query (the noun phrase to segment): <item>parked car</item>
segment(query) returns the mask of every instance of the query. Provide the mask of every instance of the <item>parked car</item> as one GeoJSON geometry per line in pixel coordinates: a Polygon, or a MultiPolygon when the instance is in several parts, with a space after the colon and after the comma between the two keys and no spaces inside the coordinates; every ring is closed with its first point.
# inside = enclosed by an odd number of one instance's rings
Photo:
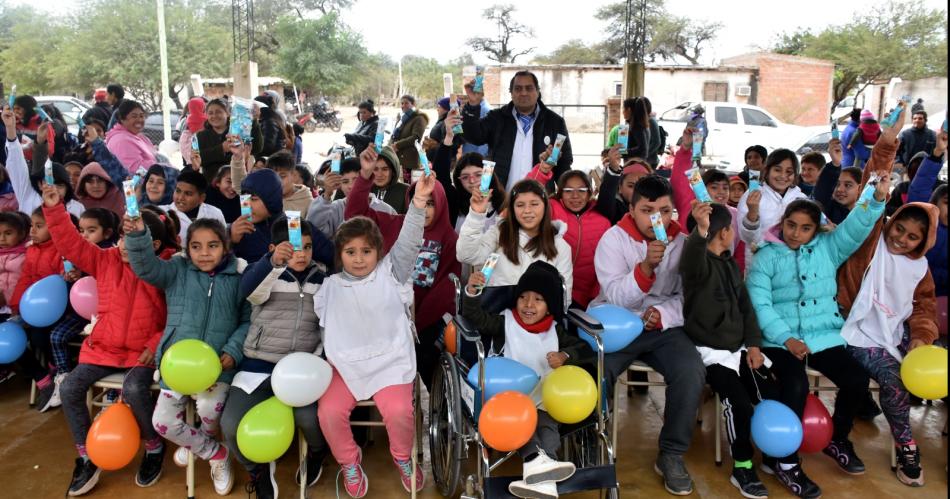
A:
{"type": "MultiPolygon", "coordinates": [[[[161,111],[156,111],[148,114],[146,118],[145,125],[142,133],[156,146],[164,139],[163,120],[163,115],[161,111]]],[[[176,110],[170,111],[171,135],[171,139],[177,142],[181,134],[181,113],[176,110]]]]}
{"type": "Polygon", "coordinates": [[[78,98],[67,96],[37,96],[35,99],[39,105],[51,104],[57,108],[62,114],[65,122],[69,131],[75,135],[78,135],[79,131],[78,123],[77,119],[92,107],[90,105],[78,98]]]}
{"type": "Polygon", "coordinates": [[[691,110],[698,104],[703,106],[709,133],[705,149],[706,155],[702,161],[707,165],[713,165],[728,172],[739,172],[744,166],[744,152],[747,147],[757,144],[763,145],[770,151],[779,147],[789,147],[794,138],[803,132],[803,127],[783,123],[764,109],[756,106],[729,102],[685,102],[661,114],[658,122],[669,133],[669,141],[675,144],[681,135],[691,114],[691,110]]]}

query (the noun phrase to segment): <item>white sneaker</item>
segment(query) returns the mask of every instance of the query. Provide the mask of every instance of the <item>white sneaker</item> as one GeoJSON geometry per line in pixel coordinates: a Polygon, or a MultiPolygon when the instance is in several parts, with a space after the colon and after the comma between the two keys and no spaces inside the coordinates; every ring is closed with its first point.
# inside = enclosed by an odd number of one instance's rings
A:
{"type": "Polygon", "coordinates": [[[517,497],[532,499],[558,499],[558,495],[556,483],[552,481],[547,481],[532,485],[527,485],[524,480],[521,480],[510,483],[508,489],[511,494],[517,497]]]}
{"type": "Polygon", "coordinates": [[[61,405],[60,387],[62,382],[64,381],[68,373],[59,373],[54,376],[54,391],[51,399],[49,403],[50,408],[60,407],[61,405]]]}
{"type": "Polygon", "coordinates": [[[533,485],[545,482],[559,482],[570,478],[574,473],[576,468],[573,463],[556,461],[547,456],[543,450],[538,449],[538,456],[534,459],[523,464],[523,482],[528,485],[533,485]]]}
{"type": "Polygon", "coordinates": [[[175,452],[173,456],[173,460],[176,465],[183,468],[187,466],[188,459],[188,455],[189,451],[184,447],[179,447],[175,452]]]}
{"type": "Polygon", "coordinates": [[[217,460],[213,459],[209,461],[213,483],[215,491],[218,495],[225,496],[229,494],[234,484],[234,477],[231,469],[230,458],[230,454],[228,451],[226,456],[222,459],[217,460]]]}

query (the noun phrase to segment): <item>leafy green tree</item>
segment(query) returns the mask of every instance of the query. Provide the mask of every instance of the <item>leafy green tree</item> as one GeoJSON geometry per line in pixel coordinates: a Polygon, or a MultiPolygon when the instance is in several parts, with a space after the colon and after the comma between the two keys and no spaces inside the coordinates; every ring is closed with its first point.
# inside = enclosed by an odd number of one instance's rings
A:
{"type": "Polygon", "coordinates": [[[277,69],[282,76],[296,83],[299,87],[318,93],[332,96],[340,94],[352,88],[358,79],[360,66],[367,55],[360,36],[348,28],[334,12],[317,19],[303,19],[286,16],[278,23],[275,34],[280,46],[277,55],[277,69]]]}
{"type": "Polygon", "coordinates": [[[573,39],[556,48],[550,55],[539,55],[534,58],[534,63],[545,64],[603,64],[609,62],[600,48],[596,46],[589,46],[579,39],[573,39]]]}

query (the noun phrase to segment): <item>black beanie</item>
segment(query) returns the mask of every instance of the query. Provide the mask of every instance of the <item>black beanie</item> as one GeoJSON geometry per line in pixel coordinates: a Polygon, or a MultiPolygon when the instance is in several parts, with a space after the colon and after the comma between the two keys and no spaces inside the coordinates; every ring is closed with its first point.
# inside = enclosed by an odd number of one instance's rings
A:
{"type": "Polygon", "coordinates": [[[560,323],[564,315],[563,304],[563,280],[558,270],[549,263],[542,261],[534,261],[520,278],[516,286],[513,298],[512,309],[516,309],[518,297],[526,291],[533,291],[538,293],[544,298],[550,314],[560,323]]]}
{"type": "MultiPolygon", "coordinates": [[[[726,206],[716,203],[711,203],[712,211],[709,217],[709,227],[707,236],[707,240],[710,240],[716,236],[718,232],[727,227],[732,225],[732,215],[726,206]]],[[[686,222],[687,231],[691,233],[696,226],[696,223],[690,212],[686,222]]]]}

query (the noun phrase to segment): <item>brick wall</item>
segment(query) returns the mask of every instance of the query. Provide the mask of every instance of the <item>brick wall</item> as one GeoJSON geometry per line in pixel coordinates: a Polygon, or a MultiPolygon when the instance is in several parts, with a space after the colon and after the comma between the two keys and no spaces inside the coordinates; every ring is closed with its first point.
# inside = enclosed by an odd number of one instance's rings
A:
{"type": "Polygon", "coordinates": [[[607,122],[608,132],[614,126],[620,123],[622,116],[622,97],[611,97],[606,100],[607,112],[608,117],[607,122]]]}
{"type": "Polygon", "coordinates": [[[724,60],[722,64],[755,65],[759,70],[757,105],[768,110],[783,122],[800,125],[823,125],[828,123],[830,111],[834,64],[829,61],[776,54],[760,53],[740,56],[724,60]]]}

